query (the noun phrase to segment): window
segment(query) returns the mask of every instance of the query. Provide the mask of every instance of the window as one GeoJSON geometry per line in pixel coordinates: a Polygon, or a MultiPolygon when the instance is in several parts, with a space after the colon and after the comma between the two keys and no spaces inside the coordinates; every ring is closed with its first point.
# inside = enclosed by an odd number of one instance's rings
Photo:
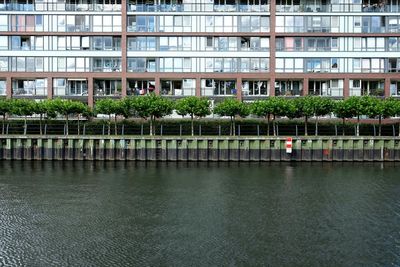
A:
{"type": "Polygon", "coordinates": [[[6,95],[6,81],[4,80],[0,80],[0,95],[6,95]]]}
{"type": "Polygon", "coordinates": [[[57,62],[58,71],[61,72],[65,72],[66,70],[66,58],[62,57],[58,57],[57,60],[58,64],[57,62]]]}
{"type": "Polygon", "coordinates": [[[8,31],[8,16],[6,15],[0,15],[0,31],[8,31]]]}
{"type": "Polygon", "coordinates": [[[8,58],[6,57],[0,57],[0,71],[8,71],[8,58]]]}

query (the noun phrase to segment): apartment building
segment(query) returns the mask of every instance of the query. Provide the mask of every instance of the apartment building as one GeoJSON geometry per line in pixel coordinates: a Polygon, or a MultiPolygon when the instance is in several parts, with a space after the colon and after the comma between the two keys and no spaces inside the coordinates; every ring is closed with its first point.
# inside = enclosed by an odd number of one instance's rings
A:
{"type": "Polygon", "coordinates": [[[205,96],[216,100],[232,95],[247,101],[275,95],[287,96],[320,95],[340,98],[355,95],[400,96],[400,4],[395,0],[311,0],[218,0],[71,0],[0,0],[0,94],[9,97],[25,97],[41,99],[57,97],[75,99],[87,102],[92,106],[96,99],[106,97],[118,98],[128,95],[142,95],[152,92],[170,97],[205,96]]]}

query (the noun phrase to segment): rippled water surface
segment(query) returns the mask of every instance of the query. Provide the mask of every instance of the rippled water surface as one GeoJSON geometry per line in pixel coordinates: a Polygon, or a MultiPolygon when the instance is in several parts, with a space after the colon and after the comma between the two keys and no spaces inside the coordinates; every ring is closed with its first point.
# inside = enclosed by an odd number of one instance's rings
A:
{"type": "Polygon", "coordinates": [[[400,166],[391,164],[216,164],[176,164],[52,162],[0,162],[0,266],[363,266],[400,266],[400,166]]]}

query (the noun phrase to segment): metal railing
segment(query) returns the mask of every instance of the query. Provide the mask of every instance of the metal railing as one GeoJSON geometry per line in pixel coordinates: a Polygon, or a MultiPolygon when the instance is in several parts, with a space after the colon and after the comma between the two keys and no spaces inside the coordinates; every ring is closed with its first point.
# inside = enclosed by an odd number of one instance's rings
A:
{"type": "Polygon", "coordinates": [[[28,4],[10,3],[5,4],[0,4],[0,11],[71,11],[75,12],[84,11],[112,12],[117,12],[121,11],[121,4],[75,4],[53,3],[42,3],[28,4]]]}
{"type": "MultiPolygon", "coordinates": [[[[76,121],[69,121],[68,132],[64,121],[54,121],[47,124],[44,119],[41,127],[38,121],[29,121],[25,128],[23,120],[17,120],[13,121],[8,121],[4,126],[4,131],[0,128],[0,134],[13,135],[45,135],[68,135],[79,135],[83,136],[98,135],[108,136],[108,121],[94,123],[90,123],[84,120],[79,123],[76,121]]],[[[274,136],[274,131],[276,136],[305,136],[305,127],[303,122],[299,121],[295,123],[286,123],[282,120],[275,123],[275,131],[271,122],[269,129],[265,123],[245,123],[237,122],[235,129],[235,136],[274,136]]],[[[195,122],[194,133],[195,136],[228,136],[232,134],[229,122],[221,123],[209,123],[205,122],[201,123],[195,122]]],[[[113,122],[110,126],[110,135],[128,136],[137,135],[149,135],[150,128],[148,123],[124,123],[118,122],[116,128],[113,122]]],[[[166,123],[161,121],[156,123],[155,128],[155,134],[159,136],[191,136],[191,131],[190,122],[182,123],[166,123]]],[[[326,124],[320,123],[318,127],[318,136],[355,136],[357,131],[355,124],[347,123],[343,126],[338,120],[335,124],[326,124]]],[[[380,127],[376,124],[360,124],[360,136],[378,136],[380,127]]],[[[390,136],[395,137],[399,136],[399,129],[398,124],[383,124],[381,130],[381,136],[390,136]]],[[[310,122],[308,126],[308,136],[315,136],[316,131],[314,122],[310,122]]]]}
{"type": "Polygon", "coordinates": [[[277,5],[276,8],[277,12],[368,12],[372,13],[377,12],[400,12],[400,5],[386,5],[382,3],[381,4],[375,3],[377,4],[338,4],[316,5],[309,5],[305,4],[295,5],[277,5]]]}
{"type": "Polygon", "coordinates": [[[242,5],[238,4],[228,5],[220,5],[201,3],[186,3],[184,4],[164,4],[158,5],[146,4],[128,5],[127,12],[269,12],[270,8],[269,4],[261,5],[242,5]]]}
{"type": "Polygon", "coordinates": [[[184,96],[194,96],[196,92],[196,88],[189,88],[185,87],[187,88],[182,88],[169,90],[161,89],[161,94],[164,96],[172,96],[170,97],[177,96],[175,97],[184,96]]]}

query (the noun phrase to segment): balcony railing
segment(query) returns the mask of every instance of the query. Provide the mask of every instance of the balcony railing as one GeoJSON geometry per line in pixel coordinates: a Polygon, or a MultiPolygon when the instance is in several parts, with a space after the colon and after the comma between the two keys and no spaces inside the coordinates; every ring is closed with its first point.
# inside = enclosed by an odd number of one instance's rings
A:
{"type": "Polygon", "coordinates": [[[219,89],[211,87],[202,87],[201,90],[201,95],[204,96],[223,96],[221,97],[230,96],[235,96],[237,93],[237,89],[232,89],[228,88],[224,89],[219,89]]]}
{"type": "Polygon", "coordinates": [[[42,96],[47,94],[47,88],[43,87],[37,87],[35,88],[14,88],[12,89],[13,95],[23,95],[27,96],[31,95],[33,96],[40,95],[42,96]]]}
{"type": "Polygon", "coordinates": [[[269,12],[270,7],[267,4],[263,5],[242,5],[238,4],[234,5],[219,5],[200,3],[189,3],[185,4],[173,4],[151,5],[147,4],[133,5],[128,5],[128,12],[269,12]]]}
{"type": "Polygon", "coordinates": [[[299,4],[301,5],[277,5],[276,8],[277,12],[400,12],[400,5],[395,5],[373,4],[369,4],[371,5],[366,4],[362,5],[363,4],[339,4],[317,5],[305,5],[299,4]]]}
{"type": "Polygon", "coordinates": [[[70,11],[74,12],[85,11],[111,12],[117,12],[121,11],[121,4],[74,4],[52,3],[43,3],[27,4],[9,3],[7,4],[0,4],[0,11],[70,11]]]}
{"type": "Polygon", "coordinates": [[[196,88],[174,88],[176,89],[169,90],[161,89],[161,94],[165,96],[177,96],[175,97],[184,96],[194,96],[196,91],[196,88]]]}

